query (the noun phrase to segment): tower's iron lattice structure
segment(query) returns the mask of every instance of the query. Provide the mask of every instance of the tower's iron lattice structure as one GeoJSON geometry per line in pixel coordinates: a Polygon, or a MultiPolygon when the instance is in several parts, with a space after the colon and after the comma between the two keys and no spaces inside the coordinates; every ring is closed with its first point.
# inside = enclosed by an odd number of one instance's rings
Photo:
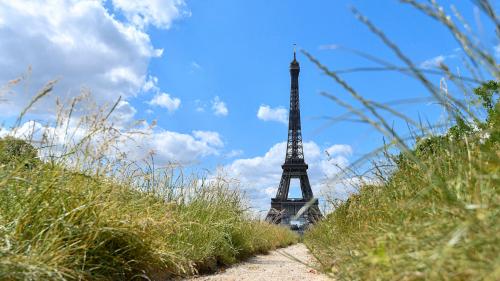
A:
{"type": "Polygon", "coordinates": [[[318,200],[313,195],[307,172],[308,166],[305,162],[304,158],[300,118],[299,89],[298,76],[299,78],[300,67],[294,50],[294,57],[290,65],[291,85],[290,100],[288,137],[286,155],[284,163],[282,166],[283,171],[276,197],[271,199],[271,208],[267,215],[266,220],[273,223],[280,224],[290,224],[292,220],[300,221],[304,224],[316,223],[322,216],[318,206],[318,200]],[[290,181],[294,178],[299,178],[302,198],[288,198],[290,186],[290,181]]]}

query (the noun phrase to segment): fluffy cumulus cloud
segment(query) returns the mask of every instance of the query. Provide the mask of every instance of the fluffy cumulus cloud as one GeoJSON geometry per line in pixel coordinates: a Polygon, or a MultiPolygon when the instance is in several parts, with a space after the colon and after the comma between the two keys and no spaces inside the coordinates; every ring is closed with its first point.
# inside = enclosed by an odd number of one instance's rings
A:
{"type": "Polygon", "coordinates": [[[224,145],[219,133],[211,131],[193,131],[189,134],[170,131],[159,131],[152,134],[144,135],[139,138],[135,138],[133,142],[128,143],[123,150],[127,154],[130,159],[141,159],[149,153],[153,153],[156,163],[162,165],[173,162],[183,164],[193,164],[204,157],[212,155],[219,155],[224,145]]]}
{"type": "Polygon", "coordinates": [[[227,116],[229,112],[227,107],[225,103],[217,96],[212,100],[212,107],[213,113],[217,116],[227,116]]]}
{"type": "Polygon", "coordinates": [[[120,100],[115,109],[110,117],[111,121],[119,128],[120,128],[126,125],[133,123],[137,110],[126,101],[120,100]]]}
{"type": "MultiPolygon", "coordinates": [[[[237,159],[223,168],[230,177],[238,178],[243,189],[252,201],[252,206],[260,210],[264,210],[269,207],[270,198],[275,196],[280,180],[282,172],[281,166],[284,161],[286,149],[286,142],[281,142],[272,146],[264,155],[251,158],[237,159]]],[[[350,145],[334,145],[323,149],[313,141],[304,143],[304,154],[309,167],[308,173],[313,191],[318,196],[326,186],[326,179],[330,178],[336,175],[342,167],[348,166],[348,159],[352,152],[350,145]]]]}
{"type": "MultiPolygon", "coordinates": [[[[146,94],[152,95],[149,105],[163,107],[172,112],[180,107],[180,99],[164,92],[158,86],[158,78],[147,74],[150,60],[161,56],[163,51],[154,47],[147,31],[149,26],[168,29],[174,20],[189,15],[184,0],[146,0],[142,1],[120,0],[105,1],[93,0],[84,1],[62,0],[32,0],[28,1],[0,1],[0,86],[4,85],[13,79],[24,76],[24,82],[3,94],[0,111],[5,116],[18,114],[49,80],[59,79],[50,95],[40,100],[32,110],[32,117],[43,119],[46,124],[54,123],[56,98],[67,101],[81,94],[82,89],[89,89],[97,106],[112,105],[119,101],[109,121],[127,136],[126,130],[134,123],[139,125],[139,130],[144,133],[126,140],[119,148],[128,154],[131,160],[143,158],[153,151],[159,163],[176,162],[188,163],[210,155],[218,155],[224,144],[217,132],[205,131],[193,131],[189,133],[180,133],[158,128],[154,130],[145,123],[138,122],[135,116],[137,111],[129,101],[133,97],[146,94]]],[[[43,125],[39,122],[30,121],[23,124],[15,131],[1,131],[1,135],[12,134],[22,138],[32,134],[40,139],[48,135],[56,135],[56,144],[64,144],[66,129],[43,125]]],[[[74,131],[73,137],[77,140],[85,134],[85,130],[78,125],[77,116],[73,116],[69,122],[70,131],[74,131]]],[[[215,105],[218,114],[227,115],[225,104],[218,100],[215,105]]]]}
{"type": "Polygon", "coordinates": [[[209,144],[215,147],[223,147],[224,145],[223,141],[222,141],[220,136],[217,132],[207,131],[202,131],[196,130],[192,132],[193,136],[198,139],[204,143],[209,144]]]}
{"type": "Polygon", "coordinates": [[[160,28],[169,28],[173,20],[183,15],[190,15],[185,9],[185,1],[181,0],[144,0],[140,1],[132,0],[112,0],[113,6],[122,12],[128,20],[138,27],[143,28],[149,25],[153,25],[160,28]]]}
{"type": "MultiPolygon", "coordinates": [[[[55,98],[69,99],[79,95],[82,88],[89,88],[98,105],[112,104],[122,97],[110,118],[115,127],[122,128],[135,121],[136,109],[126,100],[141,93],[150,93],[154,95],[148,104],[165,108],[170,112],[177,110],[181,103],[180,99],[169,94],[162,92],[158,86],[158,78],[146,75],[149,61],[162,55],[162,50],[154,48],[148,35],[145,30],[150,25],[160,28],[169,28],[174,20],[187,14],[183,0],[149,0],[141,1],[115,0],[111,1],[112,9],[123,14],[125,19],[121,20],[104,7],[104,1],[73,1],[69,0],[47,1],[0,1],[0,10],[0,79],[1,85],[24,74],[31,67],[27,83],[30,87],[26,93],[15,95],[10,92],[1,98],[6,100],[0,104],[0,110],[5,114],[16,115],[46,82],[53,79],[59,79],[50,97],[42,99],[37,105],[34,112],[52,115],[47,109],[54,108],[55,98]]],[[[152,152],[159,163],[175,162],[188,163],[196,161],[205,156],[218,155],[224,144],[217,132],[205,131],[193,131],[189,133],[181,133],[160,129],[154,130],[143,127],[144,134],[128,138],[118,147],[133,160],[142,159],[152,152]]],[[[56,128],[33,121],[22,124],[16,131],[2,131],[1,135],[12,134],[19,137],[39,139],[52,135],[57,145],[63,145],[67,134],[66,128],[56,128]]],[[[69,123],[72,134],[76,141],[85,135],[85,130],[77,125],[77,118],[72,118],[69,123]]],[[[225,104],[217,99],[215,104],[218,114],[227,115],[225,104]]]]}
{"type": "Polygon", "coordinates": [[[171,113],[177,110],[181,103],[181,99],[174,97],[167,93],[161,92],[161,90],[158,86],[158,78],[154,76],[149,75],[146,81],[142,87],[142,91],[147,92],[153,93],[154,97],[148,102],[149,105],[162,107],[167,109],[171,113]]]}
{"type": "Polygon", "coordinates": [[[0,54],[0,84],[4,85],[8,81],[27,73],[27,68],[31,67],[31,72],[26,75],[28,88],[20,87],[21,91],[11,91],[18,93],[4,96],[7,101],[0,104],[0,110],[5,114],[17,114],[46,82],[53,79],[59,79],[50,98],[44,98],[38,105],[38,112],[47,113],[47,108],[53,108],[55,96],[66,100],[78,94],[82,88],[89,88],[98,102],[114,103],[120,96],[125,100],[140,93],[142,88],[147,81],[146,76],[149,61],[153,58],[161,56],[163,50],[154,48],[148,35],[143,29],[149,24],[168,29],[173,20],[183,15],[184,2],[178,0],[112,1],[114,8],[123,12],[127,20],[120,20],[104,7],[104,1],[85,1],[57,0],[49,1],[33,0],[31,1],[0,1],[0,54]]]}
{"type": "Polygon", "coordinates": [[[158,95],[157,93],[149,103],[151,105],[159,106],[165,108],[170,112],[173,112],[179,108],[181,102],[179,98],[171,97],[169,94],[165,93],[159,93],[158,95]]]}
{"type": "Polygon", "coordinates": [[[350,145],[340,144],[335,144],[325,149],[324,151],[329,160],[334,162],[341,166],[347,166],[347,162],[345,156],[347,155],[351,155],[352,153],[352,148],[350,145]]]}
{"type": "Polygon", "coordinates": [[[49,148],[41,150],[41,154],[54,156],[61,155],[71,145],[87,139],[96,152],[100,153],[95,157],[102,157],[101,152],[107,152],[100,149],[108,142],[113,142],[113,146],[106,146],[113,158],[120,153],[126,155],[128,161],[135,161],[148,160],[150,154],[154,156],[155,162],[159,165],[166,165],[170,163],[175,163],[187,165],[195,163],[204,157],[212,155],[219,155],[224,146],[221,136],[217,132],[209,131],[193,131],[189,133],[181,133],[159,129],[155,131],[147,126],[138,127],[133,133],[129,131],[118,133],[114,130],[109,131],[105,129],[96,131],[81,123],[79,119],[71,118],[68,123],[57,127],[40,123],[36,121],[28,121],[13,130],[0,129],[0,137],[8,135],[19,138],[31,140],[34,145],[49,148]],[[85,138],[92,133],[92,138],[85,138]]]}
{"type": "Polygon", "coordinates": [[[276,121],[284,124],[288,124],[288,115],[287,110],[283,107],[279,107],[273,108],[267,105],[261,105],[257,111],[257,115],[258,119],[260,119],[264,121],[276,121]]]}

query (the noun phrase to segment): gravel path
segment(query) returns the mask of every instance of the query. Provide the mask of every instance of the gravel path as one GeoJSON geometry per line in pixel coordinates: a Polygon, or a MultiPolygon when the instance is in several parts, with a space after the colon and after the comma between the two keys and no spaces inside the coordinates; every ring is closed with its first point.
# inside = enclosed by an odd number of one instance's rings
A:
{"type": "Polygon", "coordinates": [[[331,280],[326,275],[316,272],[318,271],[302,263],[310,265],[314,263],[314,259],[309,253],[306,247],[302,244],[297,244],[289,247],[271,252],[267,255],[262,255],[256,256],[213,275],[199,276],[187,280],[206,281],[220,280],[225,281],[268,281],[277,281],[281,280],[285,281],[327,280],[331,280]],[[294,260],[291,256],[301,261],[294,260]]]}

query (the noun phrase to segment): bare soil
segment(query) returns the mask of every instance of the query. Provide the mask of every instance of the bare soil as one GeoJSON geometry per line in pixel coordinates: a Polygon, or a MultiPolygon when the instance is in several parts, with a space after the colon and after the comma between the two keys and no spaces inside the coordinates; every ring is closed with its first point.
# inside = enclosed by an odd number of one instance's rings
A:
{"type": "Polygon", "coordinates": [[[281,280],[285,281],[326,280],[332,280],[325,275],[317,271],[315,261],[307,249],[304,244],[298,244],[274,251],[266,255],[259,255],[212,275],[198,276],[186,280],[207,281],[219,280],[226,281],[272,281],[277,281],[281,280]]]}

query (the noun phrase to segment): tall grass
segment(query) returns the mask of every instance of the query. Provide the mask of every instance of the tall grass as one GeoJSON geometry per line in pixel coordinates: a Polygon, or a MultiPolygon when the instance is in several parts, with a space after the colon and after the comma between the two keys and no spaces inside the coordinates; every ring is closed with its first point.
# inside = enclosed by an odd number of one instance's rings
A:
{"type": "MultiPolygon", "coordinates": [[[[69,107],[61,106],[56,120],[42,127],[39,122],[21,122],[27,110],[23,111],[16,127],[11,129],[0,141],[0,280],[160,280],[216,270],[218,266],[231,264],[248,256],[297,242],[297,236],[286,229],[251,219],[243,197],[225,178],[219,177],[202,180],[198,177],[185,177],[179,170],[169,167],[156,168],[152,161],[139,163],[127,160],[127,156],[120,153],[120,143],[132,140],[133,133],[110,123],[114,110],[120,101],[106,110],[99,110],[92,114],[83,114],[78,105],[82,99],[78,97],[69,103],[69,107]]],[[[52,89],[50,84],[49,89],[41,91],[40,98],[52,89]]]]}
{"type": "MultiPolygon", "coordinates": [[[[321,263],[325,271],[342,280],[500,280],[500,114],[499,91],[500,68],[488,48],[482,45],[458,11],[452,7],[454,15],[450,16],[435,0],[427,4],[411,0],[405,2],[446,26],[463,50],[464,71],[467,75],[453,73],[447,65],[441,64],[437,70],[429,71],[420,68],[385,34],[357,10],[353,10],[357,18],[391,49],[405,66],[397,66],[358,51],[350,51],[382,65],[377,70],[394,70],[414,78],[426,88],[431,98],[441,104],[448,114],[448,118],[444,124],[425,125],[387,105],[366,99],[339,75],[344,71],[334,71],[323,65],[310,54],[304,52],[313,62],[361,104],[361,110],[329,94],[325,95],[349,110],[351,114],[374,127],[386,137],[387,143],[375,152],[355,163],[346,171],[353,171],[370,157],[377,156],[370,169],[373,179],[362,182],[357,193],[344,202],[332,202],[334,211],[305,234],[304,241],[321,263]],[[394,130],[387,113],[407,123],[410,130],[409,137],[394,130]],[[439,86],[434,84],[429,75],[442,75],[439,86]]],[[[494,27],[498,40],[499,20],[489,1],[475,1],[494,27]]],[[[357,177],[365,178],[369,173],[357,177]]]]}
{"type": "MultiPolygon", "coordinates": [[[[475,133],[456,139],[451,132],[447,136],[422,139],[412,153],[419,165],[402,153],[395,161],[398,168],[381,185],[363,185],[357,194],[353,195],[322,222],[306,234],[305,242],[322,263],[325,269],[345,279],[372,280],[493,280],[499,279],[500,223],[500,142],[498,138],[482,144],[481,136],[475,133]]],[[[496,133],[500,132],[500,127],[497,122],[496,133]]]]}

